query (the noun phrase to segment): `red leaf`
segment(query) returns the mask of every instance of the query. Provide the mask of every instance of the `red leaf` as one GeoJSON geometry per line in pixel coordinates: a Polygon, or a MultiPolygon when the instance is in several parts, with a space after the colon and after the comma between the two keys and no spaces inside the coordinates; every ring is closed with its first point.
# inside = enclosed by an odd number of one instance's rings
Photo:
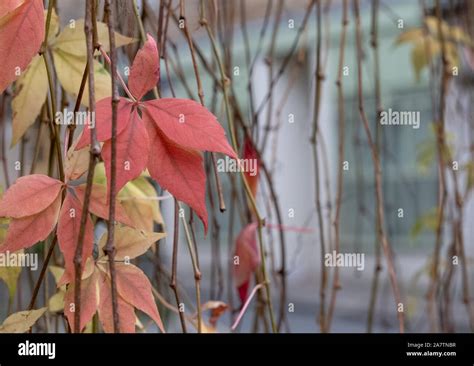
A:
{"type": "MultiPolygon", "coordinates": [[[[74,279],[74,258],[79,235],[82,210],[83,205],[73,193],[68,192],[63,203],[60,214],[58,228],[57,232],[59,245],[65,259],[65,268],[66,274],[69,279],[74,279]]],[[[88,257],[92,256],[93,244],[93,224],[88,214],[86,223],[82,256],[82,265],[83,267],[88,257]]]]}
{"type": "Polygon", "coordinates": [[[249,282],[252,275],[260,264],[260,252],[257,243],[257,223],[251,223],[244,228],[239,234],[236,240],[236,246],[234,255],[238,257],[239,261],[238,265],[234,265],[234,277],[236,286],[239,290],[239,295],[242,303],[246,301],[249,282]]]}
{"type": "Polygon", "coordinates": [[[258,184],[259,176],[259,165],[257,152],[251,139],[246,136],[244,143],[243,159],[248,160],[256,160],[257,162],[255,175],[251,175],[251,173],[247,171],[244,172],[246,179],[248,183],[253,196],[256,197],[257,188],[258,184]]]}
{"type": "Polygon", "coordinates": [[[30,247],[40,241],[45,240],[54,228],[58,220],[61,201],[61,197],[58,195],[51,205],[44,210],[34,215],[18,218],[13,218],[10,223],[4,245],[0,247],[0,252],[11,251],[11,252],[30,247]]]}
{"type": "Polygon", "coordinates": [[[23,1],[24,0],[4,0],[0,2],[0,18],[1,18],[9,12],[13,11],[14,9],[20,5],[23,1]]]}
{"type": "MultiPolygon", "coordinates": [[[[82,279],[81,284],[80,329],[82,331],[87,324],[91,320],[97,309],[97,305],[98,301],[97,296],[97,281],[99,276],[96,270],[88,277],[82,279]]],[[[64,313],[72,330],[74,326],[74,316],[75,312],[72,312],[71,309],[74,303],[74,282],[67,289],[64,299],[64,313]]]]}
{"type": "MultiPolygon", "coordinates": [[[[104,219],[108,221],[109,215],[109,209],[108,198],[105,186],[97,184],[93,184],[92,188],[90,201],[89,206],[89,211],[95,215],[104,219]]],[[[134,227],[133,223],[125,212],[121,203],[117,200],[116,202],[115,219],[119,222],[128,226],[134,227]]],[[[82,184],[74,188],[75,193],[82,205],[84,201],[85,195],[86,184],[82,184]]]]}
{"type": "MultiPolygon", "coordinates": [[[[147,159],[149,151],[149,144],[147,132],[143,122],[140,118],[136,109],[129,115],[130,119],[127,125],[117,137],[116,144],[116,190],[117,192],[129,181],[137,178],[146,167],[147,159]]],[[[108,188],[110,192],[111,168],[111,140],[107,140],[103,145],[102,154],[105,164],[108,188]]]]}
{"type": "MultiPolygon", "coordinates": [[[[96,104],[95,119],[95,125],[97,137],[97,140],[101,142],[111,139],[112,133],[111,129],[112,127],[112,107],[111,103],[112,99],[109,97],[101,100],[96,104]]],[[[119,135],[126,127],[129,121],[129,117],[132,110],[133,103],[127,99],[123,98],[120,98],[117,108],[117,134],[119,135]]],[[[84,129],[75,149],[79,150],[90,144],[90,131],[89,126],[91,126],[90,121],[89,121],[84,129]]]]}
{"type": "MultiPolygon", "coordinates": [[[[111,287],[110,278],[104,273],[99,271],[100,273],[98,283],[100,297],[98,311],[99,309],[99,318],[103,327],[105,332],[110,333],[114,332],[111,292],[111,287]]],[[[121,296],[117,296],[117,300],[119,319],[120,333],[135,333],[135,312],[133,306],[125,301],[121,296]]]]}
{"type": "Polygon", "coordinates": [[[144,112],[145,120],[150,141],[152,141],[148,162],[148,167],[150,174],[160,185],[164,189],[169,191],[176,199],[184,202],[190,206],[198,215],[202,221],[207,233],[207,211],[205,201],[205,181],[206,179],[201,156],[199,152],[189,149],[182,148],[169,140],[154,126],[153,122],[149,122],[144,112]]]}
{"type": "Polygon", "coordinates": [[[228,143],[225,135],[225,131],[218,122],[215,116],[200,104],[192,100],[186,99],[163,98],[162,99],[144,102],[147,112],[158,128],[165,134],[167,138],[179,145],[193,149],[210,151],[223,153],[233,158],[237,158],[236,154],[228,143]]]}
{"type": "Polygon", "coordinates": [[[138,268],[130,264],[117,264],[116,271],[117,289],[121,297],[133,306],[149,315],[156,323],[163,333],[165,331],[153,297],[150,282],[144,273],[138,268]]]}
{"type": "Polygon", "coordinates": [[[147,40],[142,48],[138,52],[132,65],[128,82],[130,91],[137,100],[139,100],[150,90],[155,87],[159,79],[159,57],[156,43],[152,37],[148,34],[147,36],[147,40]]]}
{"type": "Polygon", "coordinates": [[[19,76],[18,70],[23,73],[39,49],[44,39],[45,30],[43,0],[25,0],[19,7],[17,1],[10,0],[0,6],[0,47],[0,94],[19,76]]]}
{"type": "Polygon", "coordinates": [[[17,218],[34,215],[48,208],[55,200],[61,190],[63,183],[57,180],[41,174],[34,174],[19,178],[7,191],[0,203],[0,217],[10,217],[17,218]]]}

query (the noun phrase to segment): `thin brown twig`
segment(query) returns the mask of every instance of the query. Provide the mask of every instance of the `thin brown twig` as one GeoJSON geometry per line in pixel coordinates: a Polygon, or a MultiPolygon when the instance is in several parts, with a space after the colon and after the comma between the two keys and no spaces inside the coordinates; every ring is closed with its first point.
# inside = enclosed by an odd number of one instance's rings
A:
{"type": "Polygon", "coordinates": [[[399,287],[394,265],[391,245],[385,231],[384,207],[383,198],[381,164],[380,165],[379,155],[373,140],[364,106],[363,93],[362,64],[362,35],[360,17],[359,0],[354,0],[354,10],[356,29],[355,33],[357,53],[358,94],[358,102],[359,112],[367,137],[372,156],[375,179],[375,191],[377,206],[377,212],[380,222],[379,233],[382,243],[384,254],[386,259],[389,276],[396,304],[395,308],[399,323],[399,330],[403,334],[405,326],[405,318],[403,309],[399,309],[399,305],[403,305],[401,298],[399,287]]]}
{"type": "MultiPolygon", "coordinates": [[[[340,245],[340,216],[342,203],[343,189],[343,170],[345,138],[345,117],[344,94],[342,79],[345,59],[345,49],[347,29],[349,23],[348,14],[348,0],[343,0],[343,9],[341,27],[342,25],[339,47],[338,73],[336,83],[338,95],[338,124],[339,134],[338,155],[339,157],[337,182],[336,205],[335,215],[333,224],[335,235],[334,249],[339,253],[340,245]]],[[[334,271],[333,286],[328,310],[327,325],[329,331],[333,317],[336,301],[337,292],[341,287],[339,277],[339,269],[336,265],[334,271]]]]}
{"type": "MultiPolygon", "coordinates": [[[[382,111],[380,81],[380,67],[378,47],[378,26],[379,0],[372,0],[372,13],[371,46],[373,51],[374,61],[374,83],[376,105],[375,108],[375,120],[376,130],[375,145],[378,153],[380,154],[380,140],[381,136],[380,125],[378,119],[382,111]]],[[[372,332],[376,306],[380,275],[382,270],[382,263],[380,243],[379,228],[380,224],[379,215],[376,215],[375,220],[376,239],[375,242],[375,259],[374,272],[371,287],[371,293],[369,302],[369,306],[367,322],[367,332],[372,332]]],[[[375,210],[377,209],[376,202],[375,204],[375,210]]]]}
{"type": "Polygon", "coordinates": [[[321,90],[324,77],[321,63],[322,61],[321,55],[322,39],[322,24],[321,1],[317,1],[316,9],[317,13],[317,17],[316,64],[315,78],[316,82],[315,86],[313,128],[310,142],[311,142],[313,153],[315,184],[315,199],[319,229],[320,261],[320,288],[319,295],[320,299],[319,310],[319,320],[320,330],[323,334],[327,331],[326,316],[326,290],[328,278],[327,269],[324,262],[326,252],[325,229],[323,217],[321,201],[320,176],[318,143],[319,129],[319,121],[321,98],[321,90]]]}
{"type": "MultiPolygon", "coordinates": [[[[185,35],[187,41],[191,56],[195,78],[197,83],[198,93],[201,105],[205,107],[204,97],[204,93],[200,76],[199,71],[198,63],[197,61],[193,43],[191,38],[187,24],[185,13],[184,1],[180,0],[180,19],[183,23],[182,29],[185,35]]],[[[213,152],[211,152],[211,160],[214,171],[214,176],[216,183],[216,188],[218,196],[220,212],[224,212],[226,210],[226,206],[222,189],[222,184],[219,176],[217,167],[216,154],[213,152]]]]}
{"type": "MultiPolygon", "coordinates": [[[[81,216],[79,233],[74,258],[74,301],[75,307],[73,332],[80,333],[81,295],[82,263],[82,259],[86,226],[89,215],[89,206],[93,183],[94,170],[100,154],[100,146],[98,142],[95,127],[94,123],[90,129],[90,136],[91,140],[90,155],[85,193],[81,216]]],[[[94,53],[94,48],[99,49],[101,45],[93,44],[94,30],[97,26],[93,21],[95,10],[95,0],[86,0],[86,12],[84,26],[84,30],[86,35],[87,53],[87,61],[89,65],[93,65],[94,53]]],[[[95,94],[94,71],[94,67],[89,67],[88,83],[89,89],[89,110],[91,114],[95,112],[95,94]]]]}
{"type": "Polygon", "coordinates": [[[178,202],[175,198],[174,201],[175,210],[174,217],[174,236],[173,241],[172,264],[172,270],[170,282],[170,286],[174,293],[177,305],[178,311],[179,316],[183,333],[187,333],[186,324],[185,320],[184,313],[181,309],[181,303],[177,286],[177,277],[178,257],[179,235],[179,206],[178,202]]]}
{"type": "Polygon", "coordinates": [[[111,140],[111,166],[109,200],[109,211],[107,240],[104,252],[108,255],[111,284],[111,294],[113,321],[114,333],[120,333],[120,323],[117,296],[116,270],[115,267],[115,255],[116,251],[114,243],[115,215],[116,201],[117,151],[117,108],[119,101],[119,95],[117,79],[117,55],[116,46],[113,8],[109,0],[105,0],[104,11],[106,15],[109,34],[111,69],[112,95],[112,99],[111,103],[112,113],[111,140]]]}

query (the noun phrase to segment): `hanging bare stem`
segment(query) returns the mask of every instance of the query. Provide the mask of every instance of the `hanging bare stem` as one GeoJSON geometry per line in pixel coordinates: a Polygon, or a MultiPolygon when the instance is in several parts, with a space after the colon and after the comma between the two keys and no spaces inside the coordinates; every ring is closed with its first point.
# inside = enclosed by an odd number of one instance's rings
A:
{"type": "MultiPolygon", "coordinates": [[[[95,125],[92,125],[90,129],[90,136],[91,140],[90,155],[85,194],[81,216],[80,227],[74,259],[74,301],[75,307],[73,332],[80,333],[81,295],[82,261],[82,255],[84,243],[86,225],[89,213],[89,206],[92,189],[94,172],[96,164],[100,155],[100,146],[97,140],[95,125]]],[[[93,65],[94,53],[94,49],[99,49],[100,47],[96,42],[94,45],[94,37],[97,41],[96,30],[97,26],[95,20],[95,0],[86,0],[86,11],[84,29],[86,35],[87,53],[87,61],[89,65],[93,65]]],[[[95,97],[94,68],[89,66],[88,84],[89,88],[89,109],[91,113],[95,113],[95,97]]]]}
{"type": "MultiPolygon", "coordinates": [[[[345,138],[345,117],[344,94],[342,79],[345,59],[345,49],[347,29],[349,23],[348,14],[348,0],[343,0],[343,9],[339,50],[338,73],[336,83],[338,95],[338,126],[339,134],[338,157],[339,155],[338,167],[337,186],[335,215],[333,223],[335,235],[334,249],[338,252],[340,247],[340,216],[342,203],[343,189],[343,170],[345,138]]],[[[339,270],[337,265],[334,270],[334,276],[331,297],[328,311],[327,326],[329,331],[333,317],[336,301],[337,292],[341,287],[339,277],[339,270]]]]}
{"type": "Polygon", "coordinates": [[[384,205],[383,200],[381,164],[379,157],[370,129],[364,106],[362,70],[362,36],[359,6],[359,0],[354,0],[354,10],[356,29],[355,35],[356,39],[357,55],[358,83],[358,99],[359,113],[365,130],[372,156],[375,179],[375,191],[377,207],[377,213],[380,223],[379,232],[386,261],[395,302],[395,308],[399,323],[399,329],[402,334],[405,328],[404,319],[404,312],[399,310],[399,306],[403,304],[401,298],[398,282],[395,270],[391,246],[385,231],[384,205]]]}
{"type": "Polygon", "coordinates": [[[111,140],[111,169],[110,180],[109,203],[109,211],[107,239],[106,245],[104,250],[108,257],[109,261],[109,268],[111,280],[111,295],[113,319],[114,331],[116,333],[120,332],[119,314],[117,298],[117,286],[116,281],[115,258],[114,232],[115,224],[116,190],[116,184],[117,168],[116,164],[117,158],[117,108],[119,101],[119,95],[117,79],[117,55],[115,37],[114,17],[113,8],[110,3],[110,0],[105,0],[105,10],[109,35],[112,89],[112,99],[111,103],[112,113],[111,140]]]}

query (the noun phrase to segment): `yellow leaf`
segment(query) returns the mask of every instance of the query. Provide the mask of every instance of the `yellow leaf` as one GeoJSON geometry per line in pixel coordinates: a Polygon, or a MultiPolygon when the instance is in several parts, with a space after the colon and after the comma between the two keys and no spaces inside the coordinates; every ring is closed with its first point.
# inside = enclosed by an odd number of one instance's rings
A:
{"type": "Polygon", "coordinates": [[[39,114],[47,96],[48,90],[48,81],[44,61],[42,57],[38,55],[33,58],[27,69],[18,80],[16,84],[16,94],[13,99],[12,103],[13,115],[13,127],[12,146],[14,146],[21,138],[29,127],[35,122],[36,118],[39,114]]]}
{"type": "Polygon", "coordinates": [[[86,172],[88,168],[90,156],[89,149],[87,147],[77,151],[75,149],[78,140],[74,143],[73,143],[67,154],[65,165],[65,174],[66,178],[72,180],[76,180],[86,172]]]}
{"type": "MultiPolygon", "coordinates": [[[[48,44],[53,44],[59,31],[59,18],[54,9],[53,10],[51,14],[51,17],[48,35],[48,44]]],[[[47,10],[45,10],[44,18],[46,24],[47,16],[47,10]]]]}
{"type": "Polygon", "coordinates": [[[212,334],[217,333],[217,331],[216,327],[212,326],[213,325],[208,325],[203,321],[201,325],[201,333],[206,334],[212,334]]]}
{"type": "MultiPolygon", "coordinates": [[[[21,273],[23,267],[17,266],[14,267],[0,266],[0,279],[4,281],[7,286],[9,291],[10,301],[12,301],[16,291],[18,279],[21,273]]],[[[15,253],[23,253],[23,249],[19,251],[15,253]]]]}
{"type": "MultiPolygon", "coordinates": [[[[77,98],[86,64],[86,58],[75,56],[57,49],[53,53],[56,70],[60,83],[67,92],[77,98]]],[[[111,79],[109,74],[101,64],[95,60],[94,62],[95,94],[96,102],[111,95],[111,79]]],[[[88,107],[89,103],[88,81],[87,81],[82,100],[82,104],[88,107]]]]}
{"type": "MultiPolygon", "coordinates": [[[[115,259],[118,260],[133,259],[145,253],[149,248],[153,244],[167,235],[164,233],[146,232],[142,230],[139,230],[124,226],[117,226],[115,229],[115,244],[116,252],[115,259]]],[[[104,248],[107,240],[107,234],[104,234],[99,244],[99,248],[104,248]]]]}
{"type": "Polygon", "coordinates": [[[94,172],[94,176],[93,180],[94,184],[106,185],[105,165],[103,164],[105,163],[98,163],[95,168],[94,172]]]}
{"type": "Polygon", "coordinates": [[[5,240],[6,234],[8,227],[9,218],[0,218],[0,246],[2,245],[4,240],[5,240]]]}
{"type": "Polygon", "coordinates": [[[128,183],[127,183],[119,193],[118,198],[122,204],[127,214],[134,223],[137,228],[149,231],[153,231],[154,222],[158,223],[163,225],[163,221],[159,207],[159,201],[156,200],[157,194],[153,186],[149,183],[145,177],[140,177],[128,183]]]}
{"type": "MultiPolygon", "coordinates": [[[[159,206],[159,201],[156,200],[157,196],[157,192],[151,183],[147,180],[145,175],[143,175],[126,184],[119,192],[117,198],[121,203],[130,219],[132,220],[136,228],[151,232],[153,229],[154,222],[161,224],[164,230],[164,223],[159,206]]],[[[94,176],[94,183],[105,185],[106,180],[104,164],[96,164],[94,176]]]]}
{"type": "Polygon", "coordinates": [[[65,290],[60,290],[52,296],[51,297],[48,302],[48,308],[50,312],[54,313],[58,312],[62,312],[64,309],[64,304],[65,290]]]}
{"type": "Polygon", "coordinates": [[[414,68],[417,81],[420,81],[420,76],[422,69],[430,63],[431,59],[437,56],[440,52],[440,46],[439,42],[435,40],[431,37],[425,37],[415,43],[411,56],[412,58],[412,63],[414,68]]]}
{"type": "Polygon", "coordinates": [[[58,284],[65,271],[62,267],[61,267],[50,265],[48,268],[51,273],[53,276],[56,284],[58,284]]]}
{"type": "Polygon", "coordinates": [[[423,38],[424,37],[423,30],[419,28],[414,28],[401,33],[399,36],[396,40],[397,45],[408,42],[414,42],[419,40],[423,38]]]}
{"type": "Polygon", "coordinates": [[[448,64],[448,69],[452,69],[454,67],[459,67],[459,58],[457,45],[453,43],[446,43],[445,48],[446,53],[446,57],[448,64]]]}
{"type": "MultiPolygon", "coordinates": [[[[7,218],[0,218],[0,247],[3,243],[4,239],[5,239],[8,226],[9,219],[7,218]]],[[[0,199],[2,198],[3,194],[3,188],[4,187],[0,186],[0,199]]]]}
{"type": "MultiPolygon", "coordinates": [[[[439,20],[437,17],[433,16],[428,16],[426,17],[425,18],[425,23],[431,35],[432,35],[437,38],[439,38],[439,31],[440,27],[439,24],[439,20]]],[[[447,23],[445,21],[441,20],[441,31],[443,35],[446,39],[449,33],[449,27],[447,23]]]]}
{"type": "MultiPolygon", "coordinates": [[[[86,43],[84,29],[84,20],[80,19],[71,24],[64,29],[54,43],[54,47],[72,55],[79,56],[86,56],[86,43]]],[[[105,51],[108,52],[110,48],[109,45],[109,33],[106,24],[101,22],[97,22],[98,39],[105,51]]],[[[132,38],[126,37],[116,32],[115,35],[116,47],[120,47],[135,42],[136,40],[132,38]]]]}
{"type": "MultiPolygon", "coordinates": [[[[469,35],[464,32],[460,27],[454,26],[449,26],[445,21],[441,21],[441,31],[445,41],[452,43],[457,41],[466,45],[472,46],[472,41],[469,35]]],[[[431,35],[437,39],[439,39],[439,22],[437,17],[429,16],[425,18],[425,22],[429,31],[431,35]]]]}
{"type": "Polygon", "coordinates": [[[6,319],[0,327],[0,333],[23,333],[27,332],[46,311],[48,309],[45,307],[35,310],[18,312],[11,315],[6,319]]]}

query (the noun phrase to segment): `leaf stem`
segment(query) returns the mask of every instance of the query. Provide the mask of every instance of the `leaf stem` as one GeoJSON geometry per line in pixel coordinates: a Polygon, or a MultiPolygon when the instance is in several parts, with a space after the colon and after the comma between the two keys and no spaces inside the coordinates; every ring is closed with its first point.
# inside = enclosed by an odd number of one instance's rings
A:
{"type": "Polygon", "coordinates": [[[399,327],[400,333],[404,333],[405,323],[404,311],[399,311],[398,307],[401,303],[401,298],[400,291],[394,265],[391,245],[385,231],[384,206],[383,198],[382,179],[381,166],[379,157],[370,129],[364,105],[363,96],[362,59],[362,36],[359,4],[359,0],[354,0],[354,12],[356,28],[355,36],[357,55],[358,102],[360,118],[363,124],[367,137],[372,156],[375,181],[375,192],[377,208],[377,214],[379,217],[380,226],[379,227],[379,235],[382,242],[382,246],[387,263],[388,271],[395,302],[395,306],[399,323],[399,327]]]}
{"type": "MultiPolygon", "coordinates": [[[[137,102],[136,98],[131,93],[122,77],[118,71],[117,69],[116,71],[116,75],[128,97],[134,102],[137,102]]],[[[111,61],[110,58],[102,47],[100,47],[99,50],[101,53],[101,54],[109,65],[111,65],[111,61]]]]}

